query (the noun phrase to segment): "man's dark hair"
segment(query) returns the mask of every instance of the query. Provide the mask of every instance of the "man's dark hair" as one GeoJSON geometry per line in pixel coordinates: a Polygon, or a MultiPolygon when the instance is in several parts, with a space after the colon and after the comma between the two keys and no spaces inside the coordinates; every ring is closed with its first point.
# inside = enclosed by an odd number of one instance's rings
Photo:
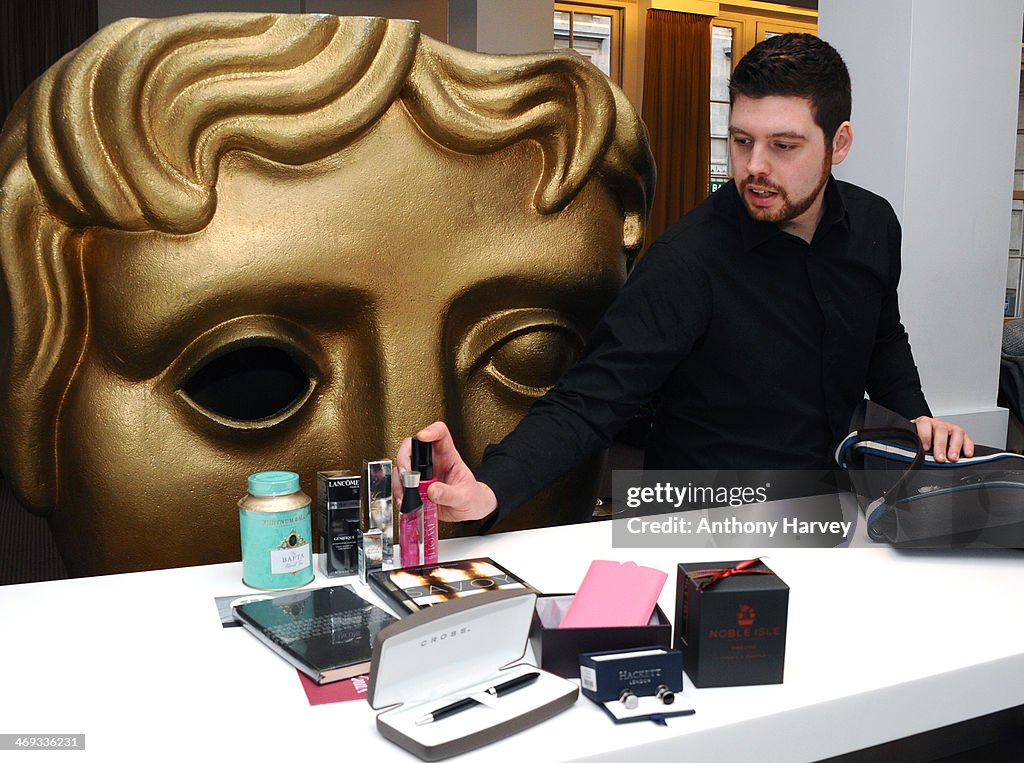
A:
{"type": "Polygon", "coordinates": [[[794,96],[810,100],[815,122],[824,132],[826,144],[830,144],[840,124],[850,119],[852,105],[851,84],[848,70],[841,56],[830,44],[813,35],[801,33],[789,33],[768,38],[751,49],[738,63],[731,77],[729,87],[731,103],[740,95],[752,98],[761,98],[769,96],[794,96]]]}

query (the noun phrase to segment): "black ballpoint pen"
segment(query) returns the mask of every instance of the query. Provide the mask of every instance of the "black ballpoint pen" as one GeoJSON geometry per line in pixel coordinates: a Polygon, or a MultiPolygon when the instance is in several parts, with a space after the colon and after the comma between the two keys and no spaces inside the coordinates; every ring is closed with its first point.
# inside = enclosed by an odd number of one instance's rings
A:
{"type": "MultiPolygon", "coordinates": [[[[471,697],[467,697],[433,711],[417,720],[415,725],[422,725],[433,722],[460,712],[468,708],[482,703],[471,697]]],[[[504,682],[488,688],[482,692],[497,697],[510,693],[533,683],[539,678],[539,672],[531,672],[516,677],[504,682]]]]}

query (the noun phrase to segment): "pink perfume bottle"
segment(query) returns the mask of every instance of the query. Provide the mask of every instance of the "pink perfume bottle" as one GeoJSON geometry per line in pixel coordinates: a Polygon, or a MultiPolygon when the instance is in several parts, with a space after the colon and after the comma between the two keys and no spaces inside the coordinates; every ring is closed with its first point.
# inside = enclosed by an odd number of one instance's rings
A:
{"type": "Polygon", "coordinates": [[[423,506],[418,489],[420,481],[420,474],[414,470],[402,474],[402,482],[404,490],[400,511],[399,538],[400,554],[400,563],[402,567],[425,565],[424,556],[423,531],[424,518],[423,506]]]}
{"type": "Polygon", "coordinates": [[[420,476],[418,491],[422,504],[423,526],[422,539],[424,546],[424,559],[423,564],[436,564],[438,560],[438,523],[437,506],[427,495],[427,489],[435,482],[432,458],[432,443],[422,442],[413,437],[412,441],[411,462],[412,470],[418,472],[420,476]]]}

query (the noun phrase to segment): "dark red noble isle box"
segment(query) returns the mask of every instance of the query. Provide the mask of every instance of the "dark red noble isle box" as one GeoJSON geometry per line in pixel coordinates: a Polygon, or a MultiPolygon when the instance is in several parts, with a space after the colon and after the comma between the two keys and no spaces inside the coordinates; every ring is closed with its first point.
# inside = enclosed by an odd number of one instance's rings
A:
{"type": "Polygon", "coordinates": [[[752,572],[723,576],[715,574],[745,564],[750,571],[771,571],[762,561],[751,562],[738,561],[679,563],[677,575],[675,628],[673,647],[682,651],[685,671],[694,685],[699,688],[778,683],[783,682],[789,588],[777,575],[752,572]]]}

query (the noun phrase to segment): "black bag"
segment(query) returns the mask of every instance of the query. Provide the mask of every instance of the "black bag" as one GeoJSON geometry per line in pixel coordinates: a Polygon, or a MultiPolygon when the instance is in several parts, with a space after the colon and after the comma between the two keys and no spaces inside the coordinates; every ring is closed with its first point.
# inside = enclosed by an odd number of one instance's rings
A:
{"type": "Polygon", "coordinates": [[[866,400],[851,421],[851,432],[836,449],[836,462],[848,472],[852,487],[866,516],[868,534],[871,539],[905,547],[988,546],[1024,548],[1024,456],[977,445],[973,457],[945,463],[936,462],[932,455],[924,452],[913,423],[897,414],[866,400]]]}

